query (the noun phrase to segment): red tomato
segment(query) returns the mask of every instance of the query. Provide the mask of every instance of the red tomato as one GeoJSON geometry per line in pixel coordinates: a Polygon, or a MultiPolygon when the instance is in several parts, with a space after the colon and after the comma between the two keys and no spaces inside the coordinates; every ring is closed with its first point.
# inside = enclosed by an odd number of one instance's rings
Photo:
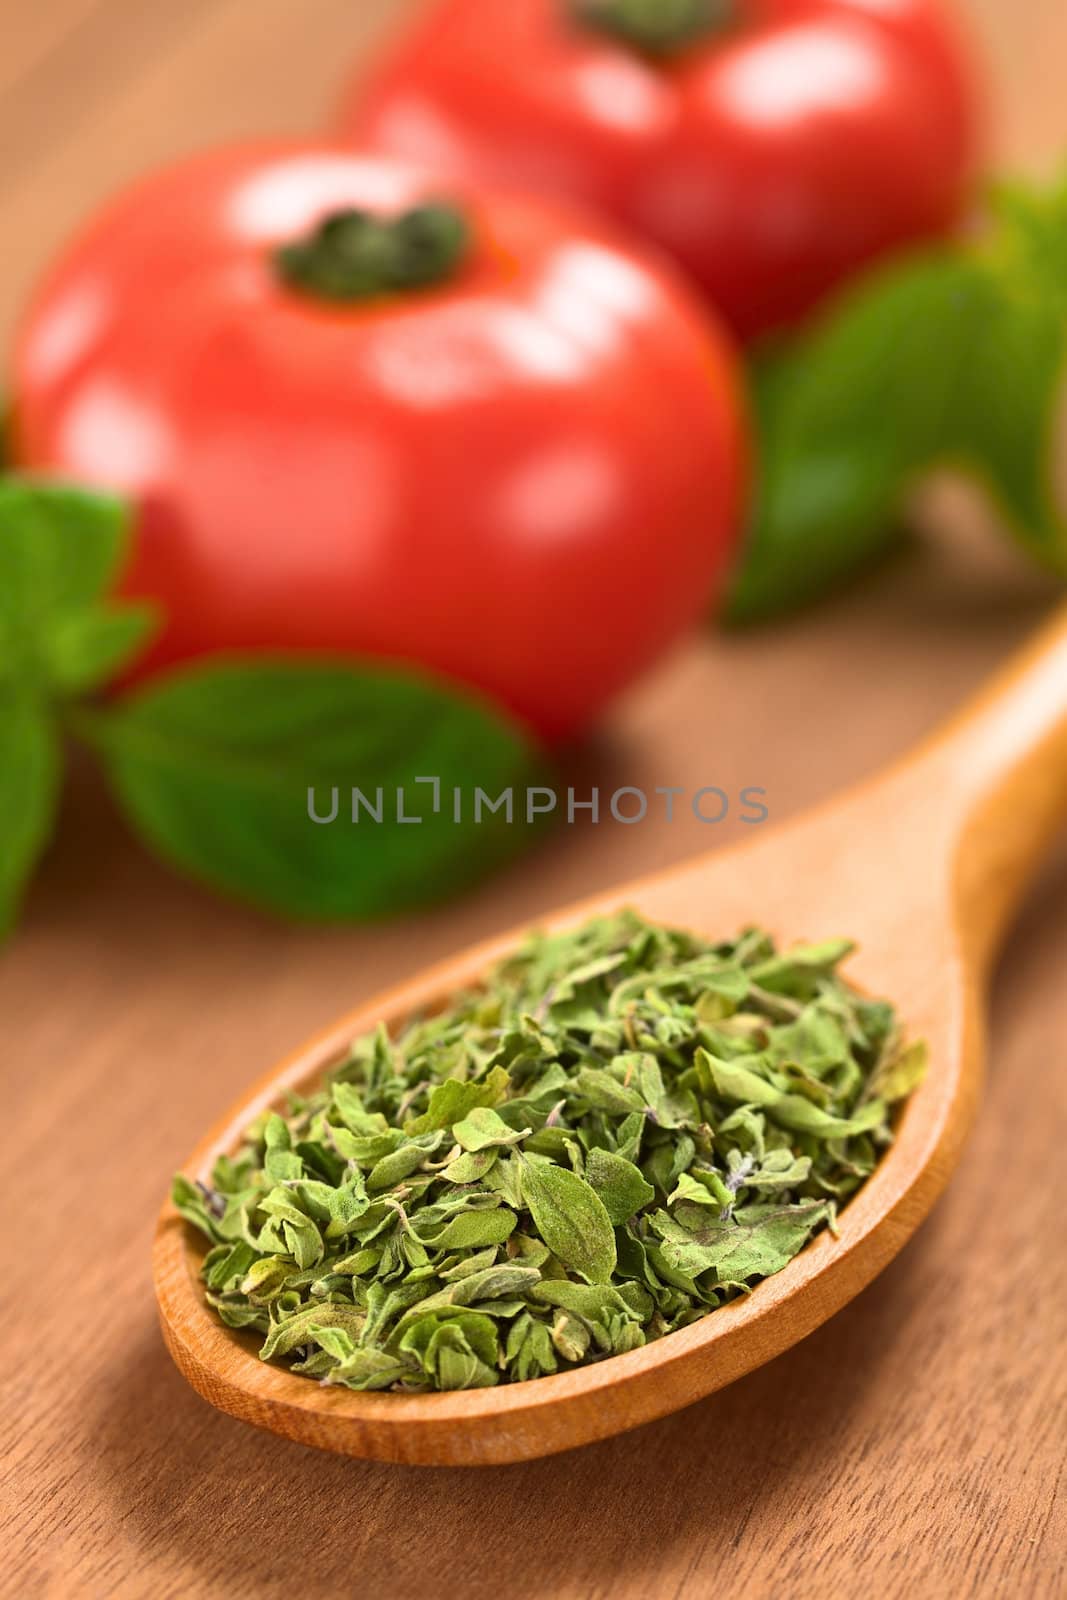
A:
{"type": "Polygon", "coordinates": [[[936,0],[723,0],[720,23],[660,60],[577,18],[579,6],[626,9],[627,0],[441,0],[368,83],[361,78],[342,112],[342,133],[361,145],[417,160],[444,173],[512,183],[585,201],[662,245],[680,261],[744,337],[795,321],[857,268],[882,254],[949,229],[967,202],[976,161],[976,96],[962,44],[936,0]]]}
{"type": "Polygon", "coordinates": [[[227,649],[335,652],[413,662],[478,689],[552,741],[576,734],[705,611],[724,574],[739,523],[746,446],[733,350],[670,267],[636,253],[607,226],[538,199],[467,196],[470,252],[450,282],[345,305],[317,299],[281,280],[273,253],[342,208],[394,215],[440,189],[409,169],[324,148],[278,146],[209,154],[148,180],[122,199],[73,246],[43,286],[22,327],[15,365],[14,457],[21,466],[128,493],[139,507],[139,532],[124,594],[161,600],[167,623],[140,674],[227,649]]]}

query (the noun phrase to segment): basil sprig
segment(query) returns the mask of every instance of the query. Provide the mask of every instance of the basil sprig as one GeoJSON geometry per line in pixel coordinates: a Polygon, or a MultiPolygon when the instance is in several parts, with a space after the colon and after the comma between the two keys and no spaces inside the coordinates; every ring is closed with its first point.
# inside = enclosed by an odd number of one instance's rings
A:
{"type": "Polygon", "coordinates": [[[6,477],[0,487],[0,932],[11,926],[27,882],[54,829],[65,734],[91,744],[131,825],[158,854],[199,881],[269,910],[298,918],[359,919],[419,906],[461,889],[527,843],[531,832],[517,803],[513,821],[485,805],[476,817],[471,798],[479,787],[493,800],[507,787],[523,788],[540,775],[540,756],[519,730],[474,697],[405,668],[310,658],[234,657],[207,660],[108,699],[97,693],[136,658],[157,623],[152,608],[112,598],[127,552],[128,514],[120,501],[50,484],[6,477]],[[358,789],[374,807],[352,814],[351,790],[358,789]],[[335,789],[338,815],[330,824],[311,816],[329,816],[335,789]],[[455,790],[464,796],[456,819],[455,790]]]}
{"type": "Polygon", "coordinates": [[[152,612],[143,606],[117,605],[102,599],[121,561],[126,541],[126,517],[119,503],[60,486],[40,486],[9,478],[0,480],[0,933],[8,931],[27,881],[52,832],[62,771],[62,717],[72,696],[98,687],[144,645],[153,625],[152,612]]]}
{"type": "Polygon", "coordinates": [[[767,350],[755,365],[753,385],[759,456],[756,509],[729,606],[734,621],[757,621],[811,602],[893,546],[904,528],[912,490],[922,476],[945,465],[962,471],[989,493],[1012,533],[1042,565],[1067,577],[1067,506],[1056,493],[1055,447],[1063,380],[1067,369],[1067,177],[1048,192],[1006,186],[994,196],[989,224],[973,241],[929,249],[854,283],[798,340],[767,350]]]}
{"type": "Polygon", "coordinates": [[[55,815],[61,762],[58,741],[50,722],[31,698],[14,695],[0,685],[0,878],[0,936],[9,932],[21,894],[36,861],[50,837],[55,815]]]}

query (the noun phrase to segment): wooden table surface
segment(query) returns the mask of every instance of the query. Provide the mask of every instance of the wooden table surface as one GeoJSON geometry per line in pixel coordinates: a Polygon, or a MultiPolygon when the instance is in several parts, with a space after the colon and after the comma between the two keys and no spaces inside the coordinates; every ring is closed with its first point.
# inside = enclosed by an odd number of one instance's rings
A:
{"type": "MultiPolygon", "coordinates": [[[[159,870],[121,832],[90,773],[76,774],[61,831],[16,939],[0,958],[5,1074],[2,1587],[10,1595],[199,1597],[495,1595],[684,1600],[726,1591],[753,1597],[880,1595],[1062,1596],[1067,1528],[1055,1493],[1067,1431],[1062,1176],[1067,1086],[1067,850],[1049,864],[1013,936],[993,993],[990,1078],[984,1112],[951,1191],[897,1263],[845,1313],[775,1364],[681,1415],[567,1457],[485,1472],[403,1469],[329,1458],[245,1428],[204,1405],[171,1367],[157,1330],[148,1274],[150,1230],[173,1168],[244,1082],[326,1019],[421,963],[576,895],[707,847],[709,830],[685,823],[567,829],[474,897],[433,915],[366,932],[293,931],[220,904],[159,870]]],[[[786,626],[687,646],[620,709],[599,742],[574,760],[575,782],[764,785],[779,818],[825,795],[904,748],[972,689],[1034,624],[1051,592],[996,541],[981,511],[946,493],[931,505],[929,533],[857,591],[786,626]]],[[[5,337],[30,277],[80,213],[135,169],[222,136],[316,125],[348,61],[407,7],[391,0],[190,0],[151,7],[142,0],[0,0],[0,331],[5,337]]],[[[1046,166],[1063,136],[1067,14],[1058,0],[970,0],[992,64],[1001,155],[1046,166]]]]}

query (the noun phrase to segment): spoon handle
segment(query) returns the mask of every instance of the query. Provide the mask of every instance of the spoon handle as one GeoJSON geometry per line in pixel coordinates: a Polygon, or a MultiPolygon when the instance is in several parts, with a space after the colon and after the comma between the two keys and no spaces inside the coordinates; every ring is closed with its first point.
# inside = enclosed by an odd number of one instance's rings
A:
{"type": "Polygon", "coordinates": [[[948,802],[956,852],[954,878],[961,924],[976,961],[983,966],[990,961],[1036,865],[1067,817],[1067,606],[1058,611],[1034,640],[937,738],[920,766],[926,785],[935,785],[948,802]]]}

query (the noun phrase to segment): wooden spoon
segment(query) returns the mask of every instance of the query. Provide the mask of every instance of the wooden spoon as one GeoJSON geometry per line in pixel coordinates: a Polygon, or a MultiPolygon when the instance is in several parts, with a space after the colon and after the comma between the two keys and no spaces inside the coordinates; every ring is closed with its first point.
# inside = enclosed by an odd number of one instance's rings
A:
{"type": "MultiPolygon", "coordinates": [[[[628,905],[650,918],[721,938],[756,920],[785,942],[845,935],[861,941],[849,973],[859,984],[899,1005],[912,1035],[929,1041],[932,1063],[928,1078],[906,1107],[894,1147],[840,1217],[840,1238],[819,1235],[779,1274],[699,1322],[630,1353],[540,1380],[474,1391],[408,1396],[323,1386],[258,1359],[255,1339],[227,1331],[206,1307],[197,1277],[204,1246],[168,1203],[160,1217],[154,1251],[154,1278],[164,1336],[176,1364],[203,1397],[234,1416],[310,1445],[358,1457],[441,1465],[504,1463],[546,1455],[623,1431],[693,1403],[788,1349],[852,1299],[895,1255],[930,1209],[949,1178],[975,1111],[983,1065],[982,1001],[991,958],[1022,888],[1067,810],[1067,611],[965,714],[884,775],[765,837],[603,893],[543,920],[555,929],[628,905]]],[[[347,1015],[268,1075],[195,1150],[182,1170],[206,1177],[218,1152],[233,1149],[247,1122],[290,1090],[314,1086],[355,1034],[433,1006],[474,980],[515,942],[514,933],[452,958],[347,1015]]]]}

